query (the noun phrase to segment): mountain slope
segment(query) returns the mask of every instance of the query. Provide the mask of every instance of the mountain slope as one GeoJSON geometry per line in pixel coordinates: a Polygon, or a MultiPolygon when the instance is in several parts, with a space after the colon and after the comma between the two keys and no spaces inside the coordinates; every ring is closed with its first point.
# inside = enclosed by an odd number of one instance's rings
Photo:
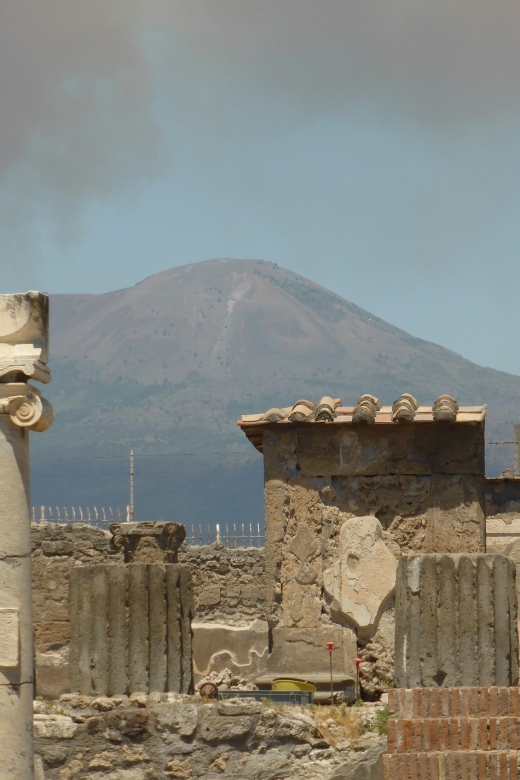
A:
{"type": "Polygon", "coordinates": [[[264,410],[273,405],[288,405],[303,396],[315,401],[327,393],[351,405],[363,391],[372,393],[388,404],[403,391],[411,392],[424,404],[446,391],[465,403],[489,403],[488,437],[511,438],[513,423],[520,413],[520,377],[477,366],[449,350],[411,336],[303,277],[266,262],[220,259],[179,267],[150,277],[133,287],[102,295],[57,295],[51,297],[51,364],[54,382],[44,391],[56,407],[56,426],[42,437],[33,437],[37,453],[74,455],[119,452],[132,445],[140,452],[235,449],[248,448],[235,423],[240,414],[264,410]]]}

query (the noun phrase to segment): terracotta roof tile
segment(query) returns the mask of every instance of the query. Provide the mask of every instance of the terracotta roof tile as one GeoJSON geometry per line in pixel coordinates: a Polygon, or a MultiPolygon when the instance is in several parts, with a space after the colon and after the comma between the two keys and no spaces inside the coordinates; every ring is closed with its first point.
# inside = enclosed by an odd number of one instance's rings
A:
{"type": "Polygon", "coordinates": [[[374,396],[366,394],[360,398],[355,406],[343,406],[340,399],[325,396],[317,403],[302,398],[292,406],[280,408],[273,408],[263,413],[242,416],[238,423],[252,444],[261,451],[263,446],[263,433],[265,426],[280,425],[308,424],[359,425],[382,424],[389,425],[431,423],[474,423],[484,421],[487,406],[460,406],[455,399],[446,395],[439,397],[432,406],[420,406],[412,395],[403,394],[394,402],[393,406],[381,406],[374,396]]]}

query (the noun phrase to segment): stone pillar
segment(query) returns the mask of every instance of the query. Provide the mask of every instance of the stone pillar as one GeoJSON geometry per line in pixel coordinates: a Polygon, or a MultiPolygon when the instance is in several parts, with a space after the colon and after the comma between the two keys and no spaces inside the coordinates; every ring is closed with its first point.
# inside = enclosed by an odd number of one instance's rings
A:
{"type": "Polygon", "coordinates": [[[26,780],[33,777],[32,709],[33,693],[33,659],[31,585],[31,551],[29,505],[29,430],[43,431],[53,423],[52,407],[41,397],[38,389],[25,381],[30,378],[45,382],[51,379],[47,366],[48,296],[33,292],[22,295],[0,295],[0,747],[0,780],[26,780]]]}
{"type": "Polygon", "coordinates": [[[513,686],[518,684],[518,645],[516,621],[517,604],[515,584],[515,565],[508,557],[496,554],[426,554],[405,556],[399,560],[396,583],[396,687],[403,688],[438,687],[513,686]]]}
{"type": "Polygon", "coordinates": [[[190,567],[179,564],[135,563],[121,565],[106,564],[73,568],[70,573],[69,603],[71,634],[69,664],[72,690],[85,695],[111,695],[170,691],[181,693],[192,692],[192,647],[191,624],[193,613],[193,597],[190,567]]]}

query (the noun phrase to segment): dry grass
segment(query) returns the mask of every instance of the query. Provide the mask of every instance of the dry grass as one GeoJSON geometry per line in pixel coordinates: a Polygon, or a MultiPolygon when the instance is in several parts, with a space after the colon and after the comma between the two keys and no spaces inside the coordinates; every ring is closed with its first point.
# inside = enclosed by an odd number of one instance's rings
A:
{"type": "Polygon", "coordinates": [[[344,705],[326,706],[313,706],[299,707],[284,705],[274,705],[270,703],[268,706],[276,708],[290,716],[297,711],[306,716],[311,718],[316,722],[319,734],[333,746],[348,740],[353,743],[366,732],[363,722],[363,713],[359,707],[348,707],[344,705]]]}
{"type": "Polygon", "coordinates": [[[354,742],[363,735],[364,731],[363,718],[360,708],[356,707],[348,707],[344,705],[335,705],[333,706],[317,706],[313,708],[312,716],[315,720],[322,735],[330,744],[335,745],[346,740],[354,742]]]}

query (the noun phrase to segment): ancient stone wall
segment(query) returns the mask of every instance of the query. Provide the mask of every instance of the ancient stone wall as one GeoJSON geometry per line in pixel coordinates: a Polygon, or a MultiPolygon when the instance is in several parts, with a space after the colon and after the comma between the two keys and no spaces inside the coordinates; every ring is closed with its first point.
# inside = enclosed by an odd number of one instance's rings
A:
{"type": "MultiPolygon", "coordinates": [[[[274,424],[263,429],[265,487],[267,614],[273,651],[268,664],[279,664],[268,671],[279,672],[280,656],[275,644],[285,645],[288,662],[295,656],[286,631],[296,629],[324,642],[328,633],[336,643],[336,627],[342,631],[342,643],[353,660],[356,644],[364,650],[365,676],[369,689],[383,684],[386,668],[374,669],[376,647],[382,644],[392,617],[393,578],[380,575],[391,573],[401,555],[412,552],[485,552],[485,529],[484,427],[479,423],[459,425],[442,424],[364,425],[337,426],[294,424],[283,426],[274,424]]],[[[311,679],[316,683],[327,670],[327,658],[324,654],[322,666],[311,679]]],[[[345,684],[352,673],[352,665],[343,667],[345,684]]],[[[386,667],[393,663],[392,648],[388,650],[386,667]]]]}
{"type": "Polygon", "coordinates": [[[486,552],[503,552],[508,545],[520,538],[520,479],[499,477],[500,478],[486,479],[486,552]]]}
{"type": "Polygon", "coordinates": [[[143,780],[175,778],[179,780],[214,780],[223,777],[233,780],[341,780],[359,778],[382,780],[382,753],[386,746],[386,738],[377,734],[377,708],[357,707],[331,712],[323,708],[274,707],[251,699],[232,699],[219,702],[203,701],[199,697],[170,694],[136,695],[129,697],[97,698],[69,695],[56,702],[35,702],[34,728],[36,740],[35,780],[94,780],[103,776],[115,780],[143,780]]]}
{"type": "Polygon", "coordinates": [[[265,620],[265,552],[264,548],[229,549],[220,544],[205,546],[193,546],[182,544],[179,553],[179,563],[188,564],[192,572],[195,602],[195,620],[200,623],[219,623],[238,626],[246,626],[256,619],[265,620]]]}
{"type": "MultiPolygon", "coordinates": [[[[193,579],[195,608],[193,621],[194,663],[195,682],[203,676],[227,668],[241,678],[249,678],[260,670],[267,651],[267,625],[265,621],[265,551],[261,549],[229,550],[218,544],[200,547],[183,544],[179,553],[179,562],[189,565],[193,579]]],[[[72,567],[104,563],[123,563],[123,552],[111,549],[109,532],[82,524],[32,523],[32,566],[37,689],[40,694],[54,698],[67,689],[69,641],[69,572],[72,567]]]]}

